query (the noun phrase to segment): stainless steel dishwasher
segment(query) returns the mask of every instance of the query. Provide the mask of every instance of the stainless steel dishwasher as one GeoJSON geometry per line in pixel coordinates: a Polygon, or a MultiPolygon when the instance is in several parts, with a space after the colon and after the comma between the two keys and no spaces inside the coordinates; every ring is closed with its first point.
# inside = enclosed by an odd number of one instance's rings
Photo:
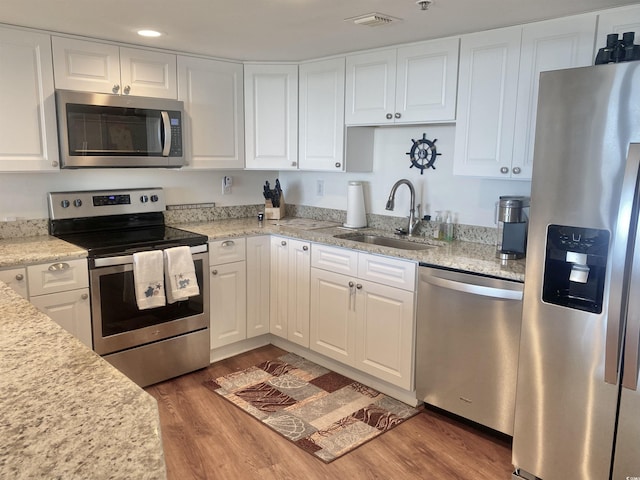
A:
{"type": "Polygon", "coordinates": [[[428,267],[420,265],[419,272],[416,355],[416,390],[419,400],[509,435],[513,435],[514,412],[521,320],[523,283],[428,267]]]}

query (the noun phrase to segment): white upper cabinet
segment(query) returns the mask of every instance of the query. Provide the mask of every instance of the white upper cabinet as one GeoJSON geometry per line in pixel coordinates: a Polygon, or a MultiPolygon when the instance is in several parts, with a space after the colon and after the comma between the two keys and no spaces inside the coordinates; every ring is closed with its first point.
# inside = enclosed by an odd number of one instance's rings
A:
{"type": "Polygon", "coordinates": [[[187,168],[219,169],[238,169],[244,167],[244,122],[243,69],[242,64],[183,56],[178,56],[178,99],[184,101],[186,133],[185,143],[185,157],[187,161],[187,168]]]}
{"type": "Polygon", "coordinates": [[[635,32],[635,44],[640,43],[640,6],[636,5],[635,6],[619,8],[606,11],[598,15],[598,25],[594,57],[598,50],[606,45],[606,38],[608,34],[617,33],[621,39],[624,32],[635,32]]]}
{"type": "Polygon", "coordinates": [[[583,15],[467,35],[462,38],[459,77],[459,87],[454,162],[454,174],[492,178],[530,180],[533,158],[533,150],[538,93],[538,80],[541,71],[590,65],[592,61],[592,49],[595,32],[595,14],[583,15]]]}
{"type": "Polygon", "coordinates": [[[0,109],[3,113],[0,117],[0,171],[31,171],[58,170],[58,150],[51,47],[49,35],[8,28],[0,28],[0,109]]]}
{"type": "Polygon", "coordinates": [[[344,105],[345,61],[344,57],[329,60],[300,64],[299,69],[299,169],[311,170],[345,171],[344,149],[344,105]]]}
{"type": "Polygon", "coordinates": [[[245,147],[246,155],[245,164],[247,169],[271,169],[286,170],[297,169],[298,159],[298,65],[252,64],[244,66],[245,120],[245,147]]]}
{"type": "Polygon", "coordinates": [[[55,79],[55,88],[105,93],[177,99],[176,65],[176,55],[139,49],[120,47],[114,45],[61,37],[52,37],[55,79]]]}
{"type": "Polygon", "coordinates": [[[518,96],[516,112],[516,124],[511,172],[511,177],[531,180],[540,72],[592,65],[592,47],[597,16],[590,14],[526,25],[523,29],[518,84],[518,96]]]}
{"type": "Polygon", "coordinates": [[[345,121],[347,125],[374,125],[454,121],[455,114],[459,39],[455,37],[393,49],[347,56],[345,121]]]}

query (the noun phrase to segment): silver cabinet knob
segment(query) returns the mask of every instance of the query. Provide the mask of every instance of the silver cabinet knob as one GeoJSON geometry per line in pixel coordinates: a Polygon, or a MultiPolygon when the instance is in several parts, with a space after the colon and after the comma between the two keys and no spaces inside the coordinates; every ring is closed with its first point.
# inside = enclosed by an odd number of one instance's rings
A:
{"type": "Polygon", "coordinates": [[[293,167],[297,166],[297,161],[296,163],[295,161],[291,163],[292,168],[293,167]]]}
{"type": "Polygon", "coordinates": [[[516,174],[520,174],[521,172],[521,171],[520,167],[514,167],[512,170],[513,173],[516,174]]]}
{"type": "Polygon", "coordinates": [[[88,295],[87,293],[83,293],[81,296],[81,299],[84,300],[88,299],[88,295]]]}
{"type": "Polygon", "coordinates": [[[308,251],[309,247],[305,245],[305,246],[302,247],[303,251],[308,251]]]}
{"type": "Polygon", "coordinates": [[[52,167],[58,167],[59,164],[58,161],[52,161],[51,163],[52,167]]]}
{"type": "Polygon", "coordinates": [[[360,290],[363,288],[362,284],[357,284],[356,287],[359,291],[360,290]]]}
{"type": "Polygon", "coordinates": [[[341,164],[340,162],[336,162],[335,165],[336,168],[341,168],[341,164]]]}
{"type": "Polygon", "coordinates": [[[112,92],[117,94],[120,89],[120,85],[116,84],[112,87],[112,92]]]}
{"type": "Polygon", "coordinates": [[[396,114],[394,115],[396,119],[402,118],[401,117],[401,113],[397,112],[398,113],[394,113],[396,114]]]}
{"type": "Polygon", "coordinates": [[[390,113],[387,113],[386,116],[387,119],[392,119],[393,117],[394,116],[390,113]]]}
{"type": "Polygon", "coordinates": [[[351,288],[353,288],[355,284],[354,283],[353,281],[349,281],[348,286],[351,288]]]}
{"type": "Polygon", "coordinates": [[[15,277],[16,280],[18,281],[22,281],[24,279],[24,275],[22,274],[17,274],[15,277]]]}
{"type": "Polygon", "coordinates": [[[500,173],[505,174],[509,173],[509,169],[506,167],[501,167],[500,169],[500,173]]]}
{"type": "Polygon", "coordinates": [[[283,240],[282,242],[281,240],[281,245],[284,246],[288,245],[287,244],[287,242],[283,240]]]}
{"type": "Polygon", "coordinates": [[[126,95],[128,95],[130,93],[131,87],[128,85],[124,87],[123,93],[126,95]]]}
{"type": "Polygon", "coordinates": [[[211,271],[212,275],[216,275],[218,274],[218,270],[215,269],[211,271]]]}

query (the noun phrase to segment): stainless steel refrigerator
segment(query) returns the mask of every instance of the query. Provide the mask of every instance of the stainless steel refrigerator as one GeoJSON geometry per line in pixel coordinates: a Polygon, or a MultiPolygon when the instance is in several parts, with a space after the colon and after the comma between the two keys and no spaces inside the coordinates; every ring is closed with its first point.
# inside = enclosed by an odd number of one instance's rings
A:
{"type": "Polygon", "coordinates": [[[622,480],[640,477],[640,393],[638,389],[638,352],[640,340],[640,235],[638,231],[640,148],[640,61],[542,73],[540,80],[520,350],[513,445],[514,478],[554,480],[622,480]]]}

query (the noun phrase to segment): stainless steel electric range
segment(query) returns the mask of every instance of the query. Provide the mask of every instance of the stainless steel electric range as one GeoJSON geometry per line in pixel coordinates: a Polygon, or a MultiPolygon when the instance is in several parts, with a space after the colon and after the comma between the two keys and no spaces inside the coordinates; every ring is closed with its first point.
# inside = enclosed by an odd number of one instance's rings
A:
{"type": "Polygon", "coordinates": [[[87,250],[90,281],[93,345],[93,349],[140,386],[145,386],[208,366],[210,357],[208,252],[206,236],[167,226],[164,220],[165,200],[162,188],[146,188],[142,189],[58,192],[49,193],[50,234],[87,250]],[[135,300],[133,270],[133,253],[149,250],[161,250],[176,246],[190,246],[200,293],[187,299],[155,308],[140,310],[135,300]]]}

